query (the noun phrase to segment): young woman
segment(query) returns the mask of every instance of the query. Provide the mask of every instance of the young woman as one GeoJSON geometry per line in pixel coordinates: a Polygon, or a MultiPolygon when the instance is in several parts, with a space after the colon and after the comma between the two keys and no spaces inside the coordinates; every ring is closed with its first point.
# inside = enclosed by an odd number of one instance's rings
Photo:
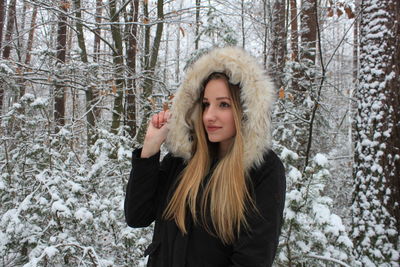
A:
{"type": "Polygon", "coordinates": [[[281,228],[285,194],[285,175],[282,163],[271,149],[271,125],[270,116],[275,93],[269,79],[253,58],[240,48],[229,47],[215,49],[204,55],[191,66],[187,73],[186,78],[177,92],[170,112],[162,112],[153,116],[149,124],[143,147],[134,151],[132,162],[133,166],[127,188],[125,203],[125,214],[128,225],[134,227],[145,227],[155,221],[153,241],[144,254],[149,255],[148,266],[194,267],[199,266],[215,267],[232,266],[271,266],[275,255],[281,228]],[[164,142],[169,151],[160,164],[160,147],[164,142]]]}

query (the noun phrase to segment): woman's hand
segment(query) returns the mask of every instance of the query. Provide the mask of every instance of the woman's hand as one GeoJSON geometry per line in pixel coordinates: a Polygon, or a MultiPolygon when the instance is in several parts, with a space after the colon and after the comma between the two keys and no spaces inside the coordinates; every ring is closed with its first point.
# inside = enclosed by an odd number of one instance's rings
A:
{"type": "Polygon", "coordinates": [[[149,123],[146,134],[141,154],[141,158],[146,158],[150,157],[155,154],[159,151],[162,144],[165,140],[168,133],[167,122],[171,115],[170,114],[168,109],[152,116],[151,120],[149,123]]]}

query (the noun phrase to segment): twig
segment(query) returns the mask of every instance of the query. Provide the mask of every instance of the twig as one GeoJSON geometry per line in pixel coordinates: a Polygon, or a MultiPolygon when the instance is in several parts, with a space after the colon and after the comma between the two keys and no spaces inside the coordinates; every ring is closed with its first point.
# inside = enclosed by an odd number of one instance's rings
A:
{"type": "Polygon", "coordinates": [[[309,255],[305,255],[305,257],[314,258],[326,261],[334,262],[342,266],[347,267],[352,267],[350,266],[344,262],[336,259],[324,256],[317,255],[313,254],[307,254],[309,255]]]}

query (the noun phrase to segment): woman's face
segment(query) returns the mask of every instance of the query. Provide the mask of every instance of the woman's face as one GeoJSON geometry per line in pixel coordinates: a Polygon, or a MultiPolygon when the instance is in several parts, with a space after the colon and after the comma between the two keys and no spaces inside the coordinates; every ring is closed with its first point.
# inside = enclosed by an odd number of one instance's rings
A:
{"type": "Polygon", "coordinates": [[[209,141],[212,142],[219,143],[220,152],[225,152],[233,140],[233,139],[236,134],[236,129],[234,121],[233,107],[232,105],[233,100],[226,81],[222,79],[215,79],[208,82],[205,88],[203,100],[203,123],[208,136],[209,141]]]}

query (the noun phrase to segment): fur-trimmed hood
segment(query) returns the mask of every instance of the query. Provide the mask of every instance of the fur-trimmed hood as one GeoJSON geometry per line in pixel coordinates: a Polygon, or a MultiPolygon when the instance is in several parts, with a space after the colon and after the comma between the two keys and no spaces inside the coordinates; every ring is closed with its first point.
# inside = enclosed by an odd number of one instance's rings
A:
{"type": "Polygon", "coordinates": [[[240,96],[243,107],[244,118],[242,127],[244,146],[244,167],[247,170],[262,163],[264,154],[271,146],[271,117],[272,107],[275,97],[274,87],[270,79],[261,66],[257,64],[257,60],[242,49],[237,47],[215,48],[202,56],[189,67],[185,78],[175,95],[171,109],[172,116],[168,123],[169,131],[166,141],[166,145],[169,151],[174,155],[189,160],[191,156],[192,147],[191,134],[193,131],[185,120],[186,114],[191,111],[195,103],[200,97],[202,83],[212,72],[224,72],[229,78],[230,83],[235,84],[240,84],[241,90],[240,96]]]}

